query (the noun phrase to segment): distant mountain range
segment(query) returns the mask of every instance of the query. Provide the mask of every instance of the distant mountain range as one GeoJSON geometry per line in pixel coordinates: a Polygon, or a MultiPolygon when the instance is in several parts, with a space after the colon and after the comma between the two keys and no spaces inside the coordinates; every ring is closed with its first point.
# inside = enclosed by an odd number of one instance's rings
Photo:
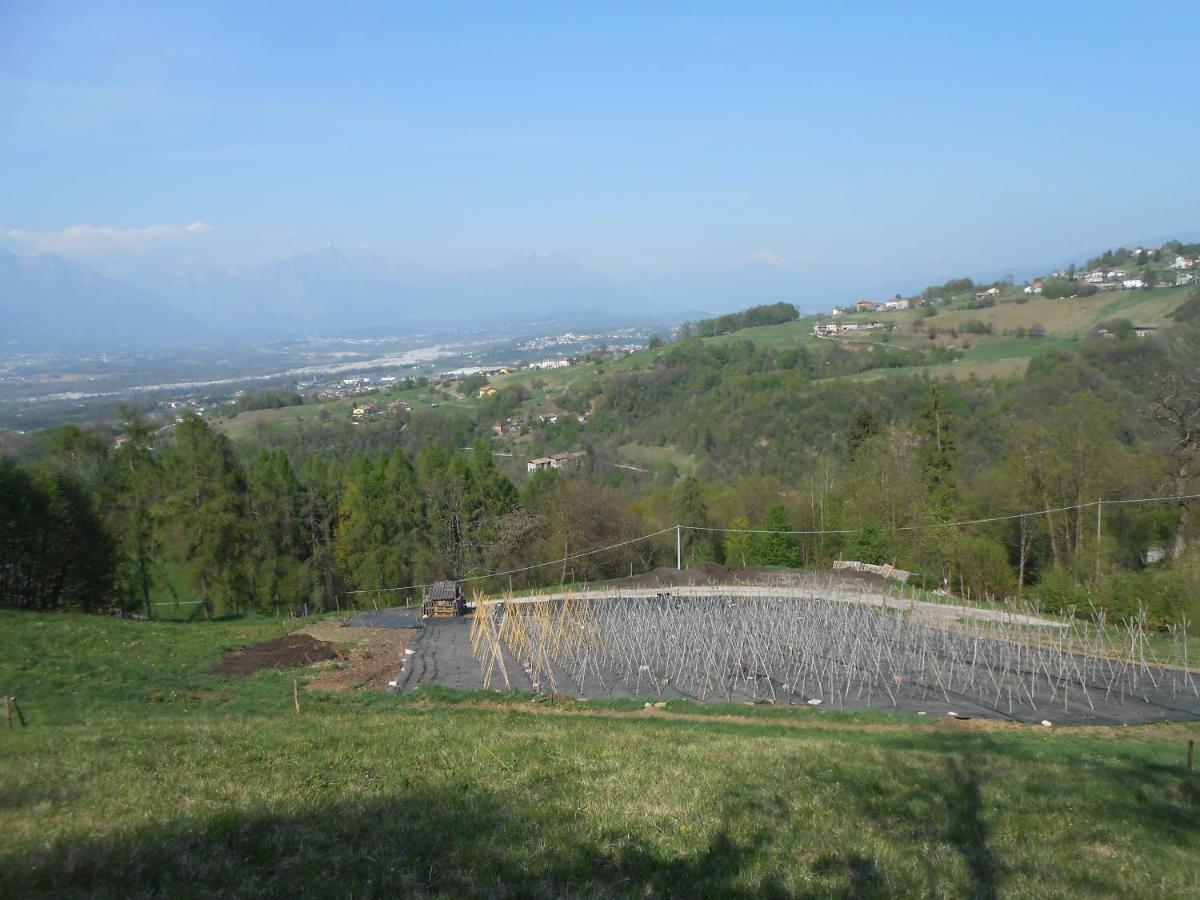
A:
{"type": "Polygon", "coordinates": [[[54,344],[83,344],[95,346],[174,341],[207,335],[207,328],[195,318],[168,305],[130,284],[103,276],[88,267],[54,256],[19,257],[0,249],[0,347],[11,348],[39,347],[54,344]]]}
{"type": "Polygon", "coordinates": [[[0,249],[0,346],[89,345],[185,343],[226,338],[265,339],[312,335],[364,334],[373,329],[425,331],[551,319],[560,320],[638,312],[638,296],[568,258],[554,253],[527,253],[499,265],[448,273],[403,268],[367,250],[345,252],[329,245],[279,262],[243,268],[223,268],[209,264],[178,264],[117,279],[56,256],[18,257],[0,249]]]}
{"type": "MultiPolygon", "coordinates": [[[[915,291],[939,279],[895,267],[879,285],[855,283],[840,269],[830,274],[760,253],[734,267],[682,276],[641,274],[637,290],[621,285],[561,254],[529,252],[495,265],[443,272],[403,264],[369,248],[340,249],[332,244],[279,261],[238,267],[147,259],[105,275],[87,265],[54,256],[16,256],[0,248],[0,349],[34,349],[58,345],[89,347],[188,344],[301,337],[477,331],[543,323],[581,327],[649,324],[657,328],[669,322],[784,300],[810,311],[854,298],[889,296],[898,290],[915,291]]],[[[1035,269],[1013,269],[1018,278],[1044,273],[1062,262],[1035,269]]]]}

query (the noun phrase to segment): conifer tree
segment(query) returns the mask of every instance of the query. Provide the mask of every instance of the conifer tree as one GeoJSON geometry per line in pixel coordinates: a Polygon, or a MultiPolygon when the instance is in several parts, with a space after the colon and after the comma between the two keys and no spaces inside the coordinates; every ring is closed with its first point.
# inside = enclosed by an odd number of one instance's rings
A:
{"type": "Polygon", "coordinates": [[[414,582],[419,563],[425,516],[423,499],[414,469],[402,449],[397,447],[390,454],[371,459],[362,456],[352,465],[339,511],[339,522],[335,542],[335,555],[339,566],[351,583],[358,589],[378,589],[404,586],[414,582]]]}
{"type": "Polygon", "coordinates": [[[269,602],[277,608],[286,603],[309,595],[311,584],[304,562],[308,555],[301,513],[303,488],[292,467],[290,460],[282,450],[261,452],[249,468],[247,478],[249,491],[248,500],[250,543],[249,552],[253,562],[250,574],[252,588],[257,602],[269,602]]]}
{"type": "Polygon", "coordinates": [[[716,556],[711,533],[700,530],[709,526],[709,515],[700,483],[694,476],[689,474],[676,485],[674,492],[674,505],[678,523],[693,528],[684,528],[681,535],[683,560],[686,568],[698,561],[713,560],[716,556]]]}
{"type": "Polygon", "coordinates": [[[245,541],[246,487],[244,476],[227,439],[194,413],[186,413],[174,429],[174,441],[164,457],[165,494],[158,510],[166,546],[202,602],[206,615],[238,613],[247,594],[245,541]]]}
{"type": "Polygon", "coordinates": [[[794,525],[785,505],[781,502],[775,502],[766,508],[763,529],[772,533],[759,535],[755,555],[758,562],[763,565],[793,568],[799,566],[799,555],[793,535],[781,533],[794,530],[794,525]]]}
{"type": "Polygon", "coordinates": [[[161,467],[149,448],[154,429],[135,408],[121,406],[123,442],[112,452],[105,465],[100,493],[105,520],[114,536],[119,557],[118,572],[118,590],[126,605],[137,603],[143,606],[147,618],[153,618],[152,589],[161,566],[161,544],[159,531],[155,528],[154,511],[161,494],[161,467]]]}

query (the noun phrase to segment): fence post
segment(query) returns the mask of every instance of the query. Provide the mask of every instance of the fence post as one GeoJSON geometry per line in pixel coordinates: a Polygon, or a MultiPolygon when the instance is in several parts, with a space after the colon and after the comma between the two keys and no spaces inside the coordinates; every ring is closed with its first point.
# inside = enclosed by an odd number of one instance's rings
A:
{"type": "Polygon", "coordinates": [[[677,557],[677,570],[681,571],[682,569],[681,534],[681,525],[677,524],[676,529],[677,557]]]}

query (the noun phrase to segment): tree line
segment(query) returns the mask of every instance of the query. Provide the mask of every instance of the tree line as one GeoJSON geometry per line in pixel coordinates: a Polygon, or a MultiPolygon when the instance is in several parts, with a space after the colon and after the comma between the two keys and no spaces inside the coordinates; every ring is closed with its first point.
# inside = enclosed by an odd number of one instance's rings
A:
{"type": "Polygon", "coordinates": [[[793,304],[781,302],[779,303],[754,306],[738,312],[685,323],[680,328],[680,337],[698,337],[703,338],[732,333],[743,329],[760,326],[781,324],[799,319],[799,311],[793,304]]]}
{"type": "MultiPolygon", "coordinates": [[[[594,411],[586,430],[545,426],[536,441],[584,440],[589,462],[579,473],[502,471],[486,439],[491,422],[514,399],[499,395],[473,417],[447,411],[414,413],[402,434],[388,425],[356,428],[321,422],[235,446],[205,420],[189,414],[163,433],[126,409],[119,447],[100,434],[69,426],[43,434],[21,459],[0,464],[0,588],[6,605],[40,609],[117,607],[153,613],[153,603],[180,597],[210,615],[371,603],[372,591],[515,570],[512,575],[478,582],[489,590],[624,576],[675,562],[673,535],[545,565],[682,523],[715,530],[683,532],[685,564],[826,567],[838,557],[899,565],[928,588],[980,596],[1033,596],[1053,610],[1105,608],[1122,616],[1144,606],[1159,623],[1200,612],[1200,559],[1190,538],[1196,527],[1190,502],[1138,504],[1117,501],[1194,493],[1200,441],[1200,299],[1198,294],[1179,307],[1174,325],[1144,339],[1125,329],[1041,352],[1021,377],[944,383],[919,375],[864,381],[814,376],[841,364],[838,357],[800,348],[776,351],[743,340],[709,344],[693,338],[671,342],[640,370],[579,383],[565,401],[594,411]],[[669,450],[648,475],[607,465],[629,443],[669,450]]],[[[413,593],[383,594],[385,604],[413,593]]]]}
{"type": "MultiPolygon", "coordinates": [[[[29,462],[0,458],[0,588],[4,606],[31,609],[127,609],[152,617],[156,602],[187,601],[207,616],[235,615],[250,610],[332,609],[345,606],[347,592],[384,590],[520,567],[636,536],[639,523],[611,488],[546,472],[528,481],[523,493],[499,470],[485,441],[464,452],[445,442],[429,441],[411,458],[399,444],[377,453],[355,453],[342,460],[314,454],[298,467],[283,448],[245,454],[201,417],[188,412],[163,436],[135,411],[126,408],[120,443],[112,448],[102,435],[68,425],[48,433],[29,462]]],[[[521,573],[515,585],[624,572],[631,557],[614,555],[603,561],[582,561],[569,570],[521,573]]]]}

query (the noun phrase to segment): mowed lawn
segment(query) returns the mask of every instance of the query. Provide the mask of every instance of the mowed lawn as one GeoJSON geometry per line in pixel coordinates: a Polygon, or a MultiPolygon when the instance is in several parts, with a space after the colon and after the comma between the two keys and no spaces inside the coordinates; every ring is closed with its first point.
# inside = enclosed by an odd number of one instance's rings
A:
{"type": "Polygon", "coordinates": [[[409,697],[301,693],[302,715],[293,713],[291,672],[266,672],[242,681],[206,674],[225,650],[282,633],[283,623],[262,619],[208,624],[142,623],[68,615],[0,614],[0,691],[20,697],[30,726],[0,733],[0,896],[394,896],[398,895],[645,896],[811,895],[816,896],[1196,896],[1200,891],[1200,790],[1183,774],[1187,739],[1200,737],[1196,725],[1103,729],[1053,729],[761,707],[637,709],[635,704],[611,705],[433,693],[409,697]]]}

